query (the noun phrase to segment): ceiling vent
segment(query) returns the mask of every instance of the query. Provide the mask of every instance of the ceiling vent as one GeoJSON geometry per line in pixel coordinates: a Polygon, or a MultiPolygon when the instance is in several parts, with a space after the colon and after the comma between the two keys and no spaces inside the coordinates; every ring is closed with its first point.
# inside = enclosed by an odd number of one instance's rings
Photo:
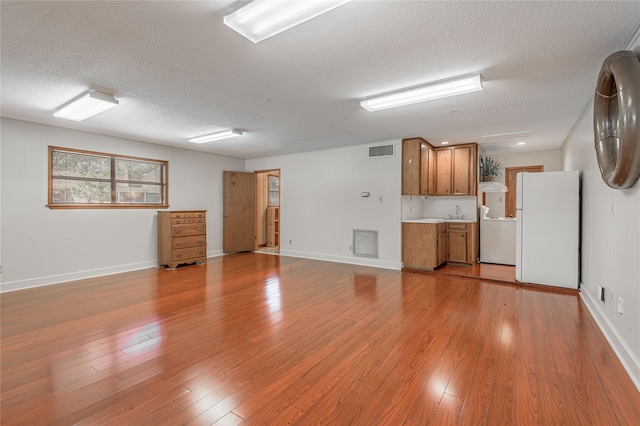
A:
{"type": "Polygon", "coordinates": [[[369,147],[369,152],[368,157],[371,158],[390,157],[394,156],[394,144],[389,144],[391,145],[387,145],[375,146],[369,147]]]}

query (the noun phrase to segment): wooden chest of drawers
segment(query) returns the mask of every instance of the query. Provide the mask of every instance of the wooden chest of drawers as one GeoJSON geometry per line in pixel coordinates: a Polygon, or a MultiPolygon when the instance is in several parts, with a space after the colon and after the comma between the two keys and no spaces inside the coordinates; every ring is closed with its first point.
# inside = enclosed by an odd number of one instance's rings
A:
{"type": "Polygon", "coordinates": [[[194,210],[192,211],[158,211],[158,262],[159,266],[166,266],[172,269],[181,264],[188,264],[197,262],[202,263],[206,262],[206,211],[202,210],[194,210]]]}

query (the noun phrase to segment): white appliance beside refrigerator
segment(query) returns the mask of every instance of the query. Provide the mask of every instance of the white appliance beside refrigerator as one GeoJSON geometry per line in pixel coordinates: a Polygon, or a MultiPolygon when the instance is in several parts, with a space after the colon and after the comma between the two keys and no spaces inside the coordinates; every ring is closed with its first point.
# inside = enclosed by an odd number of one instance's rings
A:
{"type": "Polygon", "coordinates": [[[517,174],[516,209],[516,281],[577,289],[579,284],[580,200],[580,175],[578,171],[522,173],[517,174]]]}

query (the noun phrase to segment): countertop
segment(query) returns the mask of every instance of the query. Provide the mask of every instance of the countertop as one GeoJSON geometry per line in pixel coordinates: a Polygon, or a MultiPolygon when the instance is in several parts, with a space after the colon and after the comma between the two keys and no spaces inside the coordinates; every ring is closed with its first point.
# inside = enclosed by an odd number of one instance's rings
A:
{"type": "Polygon", "coordinates": [[[474,223],[478,220],[470,219],[456,219],[450,218],[452,219],[446,218],[423,218],[421,219],[409,219],[401,221],[404,223],[418,223],[433,224],[450,222],[455,223],[474,223]]]}

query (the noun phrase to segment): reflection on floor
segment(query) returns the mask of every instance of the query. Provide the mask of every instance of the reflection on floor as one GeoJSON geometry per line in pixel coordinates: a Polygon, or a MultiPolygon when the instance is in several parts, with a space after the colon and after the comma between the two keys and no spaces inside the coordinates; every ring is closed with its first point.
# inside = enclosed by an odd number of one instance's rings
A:
{"type": "Polygon", "coordinates": [[[279,252],[279,247],[260,247],[256,250],[254,251],[261,253],[265,253],[278,254],[279,252]]]}
{"type": "Polygon", "coordinates": [[[515,266],[483,263],[479,263],[472,267],[446,264],[439,268],[437,268],[435,272],[460,276],[474,277],[512,283],[516,283],[515,276],[515,266]]]}

